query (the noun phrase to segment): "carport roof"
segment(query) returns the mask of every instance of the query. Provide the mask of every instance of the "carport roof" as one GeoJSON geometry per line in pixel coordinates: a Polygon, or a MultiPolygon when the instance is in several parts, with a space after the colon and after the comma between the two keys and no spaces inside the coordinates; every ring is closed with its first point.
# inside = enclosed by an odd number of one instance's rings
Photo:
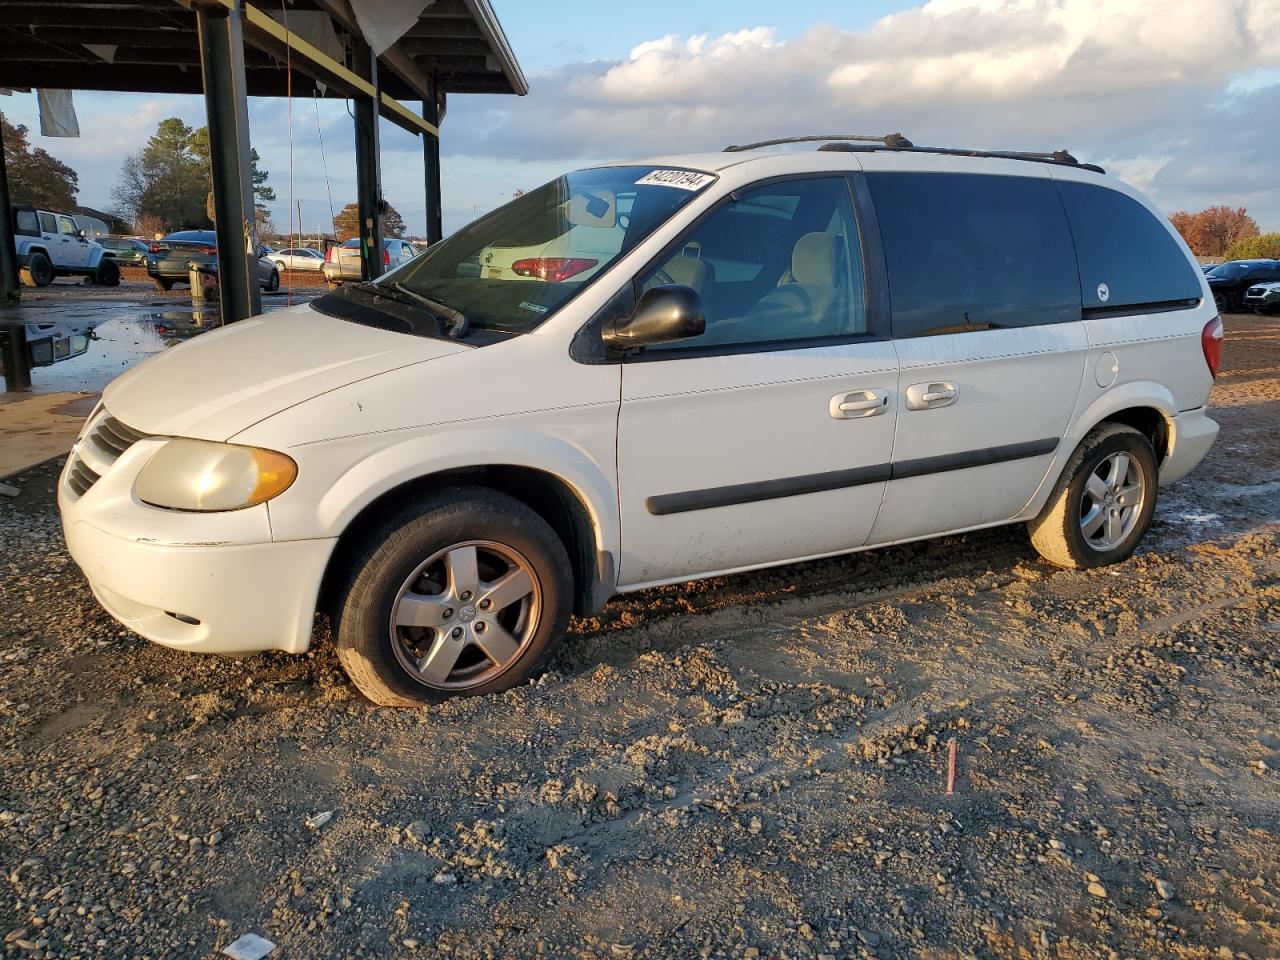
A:
{"type": "MultiPolygon", "coordinates": [[[[0,6],[0,88],[38,88],[196,94],[203,93],[194,0],[8,0],[0,6]]],[[[403,107],[387,100],[431,100],[431,83],[439,92],[527,94],[528,84],[488,0],[433,0],[406,33],[380,56],[379,82],[383,95],[382,113],[401,124],[422,128],[422,121],[411,125],[403,107]]],[[[351,72],[349,36],[359,33],[349,0],[260,0],[244,4],[245,63],[248,95],[283,96],[290,90],[286,59],[294,66],[293,94],[311,96],[320,80],[325,96],[344,97],[371,90],[365,81],[351,72]],[[280,25],[290,14],[318,11],[328,16],[343,47],[342,61],[330,57],[280,25]]],[[[230,7],[235,0],[202,0],[230,7]]]]}

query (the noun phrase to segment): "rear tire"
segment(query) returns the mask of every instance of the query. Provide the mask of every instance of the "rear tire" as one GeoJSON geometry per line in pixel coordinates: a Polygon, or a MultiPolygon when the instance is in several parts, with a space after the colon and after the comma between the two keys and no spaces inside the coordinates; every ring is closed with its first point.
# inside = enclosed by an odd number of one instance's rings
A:
{"type": "Polygon", "coordinates": [[[94,276],[94,282],[100,286],[111,287],[118,287],[121,278],[119,266],[113,258],[104,257],[101,261],[94,276]]]}
{"type": "Polygon", "coordinates": [[[371,533],[353,557],[339,604],[335,634],[338,659],[359,692],[378,705],[412,707],[457,696],[491,694],[523,683],[540,669],[565,630],[572,606],[573,576],[565,548],[548,523],[527,506],[503,494],[479,488],[454,488],[437,492],[406,508],[371,533]]]}
{"type": "Polygon", "coordinates": [[[1033,546],[1047,561],[1068,569],[1094,568],[1121,562],[1132,554],[1150,526],[1158,495],[1158,470],[1155,453],[1147,437],[1130,426],[1106,421],[1094,428],[1074,451],[1041,514],[1028,524],[1033,546]]]}
{"type": "Polygon", "coordinates": [[[172,289],[174,282],[173,280],[155,277],[153,280],[156,289],[163,292],[167,292],[172,289]]]}
{"type": "Polygon", "coordinates": [[[269,277],[267,282],[264,288],[265,292],[275,292],[279,290],[280,284],[280,278],[279,273],[275,270],[273,270],[269,277]]]}

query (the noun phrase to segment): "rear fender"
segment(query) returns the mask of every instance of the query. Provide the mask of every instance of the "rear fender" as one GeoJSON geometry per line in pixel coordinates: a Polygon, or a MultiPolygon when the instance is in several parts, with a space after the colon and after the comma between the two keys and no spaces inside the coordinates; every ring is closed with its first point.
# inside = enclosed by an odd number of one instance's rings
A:
{"type": "Polygon", "coordinates": [[[1171,392],[1160,384],[1148,381],[1135,381],[1114,387],[1095,399],[1085,410],[1076,416],[1066,436],[1060,441],[1057,451],[1044,479],[1032,498],[1019,514],[1017,519],[1029,519],[1038,515],[1050,496],[1067,462],[1086,435],[1101,422],[1122,411],[1135,408],[1150,408],[1159,412],[1164,418],[1172,436],[1174,418],[1178,412],[1171,392]]]}

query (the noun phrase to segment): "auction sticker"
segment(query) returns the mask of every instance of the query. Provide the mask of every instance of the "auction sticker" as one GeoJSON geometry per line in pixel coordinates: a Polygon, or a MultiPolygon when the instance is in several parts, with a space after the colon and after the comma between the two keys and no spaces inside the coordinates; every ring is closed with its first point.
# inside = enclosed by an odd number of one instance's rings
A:
{"type": "Polygon", "coordinates": [[[653,171],[636,181],[636,185],[662,185],[692,191],[698,191],[716,179],[715,175],[684,170],[664,169],[653,171]]]}

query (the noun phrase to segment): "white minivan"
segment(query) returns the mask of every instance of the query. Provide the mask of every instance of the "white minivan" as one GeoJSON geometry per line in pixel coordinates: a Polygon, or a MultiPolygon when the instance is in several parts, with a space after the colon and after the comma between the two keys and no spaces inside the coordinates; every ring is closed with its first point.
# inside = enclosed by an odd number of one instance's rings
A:
{"type": "MultiPolygon", "coordinates": [[[[103,607],[143,637],[188,652],[306,651],[317,611],[330,612],[338,656],[357,688],[378,704],[403,705],[505,689],[535,674],[575,613],[594,612],[616,593],[992,526],[1025,522],[1041,555],[1068,568],[1123,561],[1147,531],[1160,485],[1180,479],[1202,459],[1219,430],[1204,408],[1219,362],[1223,329],[1201,271],[1170,223],[1135,190],[1065,155],[985,154],[913,147],[898,137],[881,144],[835,143],[818,150],[747,150],[604,165],[567,174],[480,219],[383,278],[234,325],[153,357],[111,383],[70,454],[58,491],[67,544],[103,607]],[[487,278],[476,269],[482,252],[577,235],[598,198],[627,198],[617,246],[593,245],[590,272],[487,278]]],[[[555,244],[556,258],[585,256],[569,242],[555,244]]]]}

